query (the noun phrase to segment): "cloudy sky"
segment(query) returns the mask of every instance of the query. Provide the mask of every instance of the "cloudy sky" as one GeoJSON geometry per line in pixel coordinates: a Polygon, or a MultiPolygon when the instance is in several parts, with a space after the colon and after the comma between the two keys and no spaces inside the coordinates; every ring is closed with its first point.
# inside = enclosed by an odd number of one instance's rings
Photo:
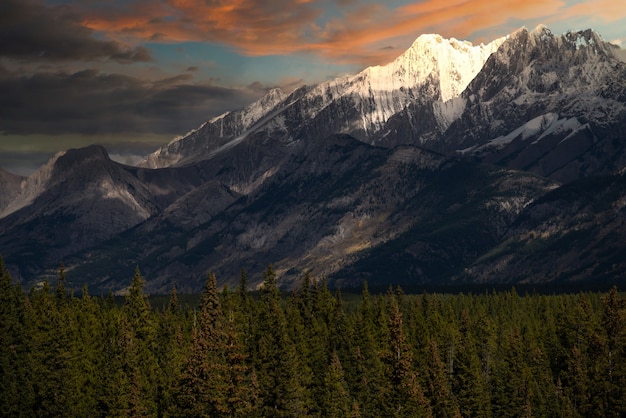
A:
{"type": "Polygon", "coordinates": [[[626,44],[626,7],[617,0],[503,0],[496,2],[488,0],[390,0],[383,2],[364,0],[39,0],[0,0],[0,166],[19,174],[30,174],[57,151],[100,142],[119,161],[132,162],[223,111],[240,108],[277,85],[287,90],[358,71],[370,65],[385,64],[401,53],[422,33],[435,33],[480,44],[525,26],[531,29],[543,22],[556,33],[593,27],[608,41],[626,44]]]}

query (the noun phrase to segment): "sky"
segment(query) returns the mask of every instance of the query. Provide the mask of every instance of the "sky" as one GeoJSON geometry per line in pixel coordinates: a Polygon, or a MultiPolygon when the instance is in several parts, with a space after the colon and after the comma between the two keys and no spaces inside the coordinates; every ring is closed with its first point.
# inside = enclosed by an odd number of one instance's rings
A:
{"type": "Polygon", "coordinates": [[[0,167],[21,175],[29,175],[57,152],[96,143],[104,145],[114,160],[134,164],[147,154],[216,115],[243,107],[276,86],[288,92],[304,84],[313,84],[391,61],[405,51],[420,34],[434,33],[475,43],[488,42],[525,26],[530,29],[544,23],[556,34],[593,27],[607,41],[626,46],[626,9],[620,0],[581,0],[425,0],[421,1],[317,0],[0,0],[0,167]]]}

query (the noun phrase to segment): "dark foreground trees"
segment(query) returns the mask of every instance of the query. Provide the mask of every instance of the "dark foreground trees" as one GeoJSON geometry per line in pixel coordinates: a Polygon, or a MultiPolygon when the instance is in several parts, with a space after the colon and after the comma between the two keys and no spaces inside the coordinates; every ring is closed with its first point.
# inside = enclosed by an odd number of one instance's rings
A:
{"type": "Polygon", "coordinates": [[[473,295],[407,295],[395,290],[379,296],[370,295],[365,286],[361,297],[333,295],[322,282],[307,276],[299,290],[284,298],[278,290],[276,273],[268,267],[261,293],[252,295],[245,290],[245,272],[238,290],[218,292],[215,276],[210,273],[198,306],[181,304],[175,290],[162,307],[152,307],[143,291],[144,279],[137,269],[124,302],[90,296],[85,288],[78,296],[67,289],[62,269],[56,284],[45,283],[26,294],[14,284],[0,259],[0,416],[306,417],[362,417],[529,416],[613,417],[626,416],[626,302],[616,288],[605,294],[584,293],[571,295],[519,295],[514,291],[473,295]]]}

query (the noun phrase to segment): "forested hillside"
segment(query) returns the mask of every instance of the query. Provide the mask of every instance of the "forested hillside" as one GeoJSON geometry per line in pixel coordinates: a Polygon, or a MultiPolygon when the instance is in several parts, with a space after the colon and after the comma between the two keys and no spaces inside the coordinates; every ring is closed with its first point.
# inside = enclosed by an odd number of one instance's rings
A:
{"type": "Polygon", "coordinates": [[[624,296],[614,288],[606,294],[584,293],[565,295],[519,295],[515,290],[468,295],[405,295],[398,287],[383,295],[371,295],[365,285],[360,296],[333,293],[321,282],[306,276],[300,289],[289,295],[280,295],[274,270],[268,266],[260,293],[247,292],[245,271],[238,289],[218,291],[215,276],[210,273],[198,304],[187,302],[173,290],[168,303],[148,298],[143,291],[144,279],[137,269],[124,302],[111,297],[91,297],[85,287],[80,295],[67,290],[62,267],[56,283],[46,283],[27,292],[15,284],[0,260],[0,416],[81,417],[150,416],[223,417],[448,417],[461,416],[506,417],[520,416],[615,417],[626,415],[626,305],[624,296]]]}

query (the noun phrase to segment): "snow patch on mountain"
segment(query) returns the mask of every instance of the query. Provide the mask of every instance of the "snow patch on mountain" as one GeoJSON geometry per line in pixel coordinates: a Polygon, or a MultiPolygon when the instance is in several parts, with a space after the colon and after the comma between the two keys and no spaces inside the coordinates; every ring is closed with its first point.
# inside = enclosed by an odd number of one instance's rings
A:
{"type": "Polygon", "coordinates": [[[257,126],[262,119],[288,96],[279,88],[271,90],[258,100],[238,111],[227,112],[215,117],[204,123],[199,128],[193,129],[184,135],[175,137],[165,146],[148,155],[139,165],[150,168],[156,168],[179,165],[199,159],[199,152],[206,154],[214,155],[217,149],[229,149],[228,143],[234,145],[240,141],[232,142],[251,130],[253,126],[257,126]],[[214,133],[207,138],[206,130],[211,128],[214,133]],[[186,145],[187,142],[193,143],[189,150],[186,145]]]}
{"type": "Polygon", "coordinates": [[[551,112],[532,119],[506,135],[489,140],[485,144],[456,151],[463,154],[470,152],[475,152],[494,147],[502,147],[516,140],[520,140],[525,141],[531,138],[537,138],[531,143],[536,144],[544,138],[552,134],[563,134],[567,132],[575,132],[583,125],[575,118],[559,118],[558,114],[551,112]]]}
{"type": "MultiPolygon", "coordinates": [[[[241,130],[244,131],[250,129],[250,127],[258,122],[263,118],[288,96],[279,88],[274,88],[258,100],[247,106],[237,113],[238,118],[240,121],[241,130]]],[[[215,118],[211,123],[222,123],[223,125],[224,117],[228,114],[225,114],[221,117],[215,118]]]]}
{"type": "Polygon", "coordinates": [[[537,143],[547,136],[553,134],[562,134],[566,132],[574,132],[578,130],[582,125],[577,118],[565,118],[563,119],[559,119],[551,124],[533,143],[537,143]]]}
{"type": "Polygon", "coordinates": [[[577,126],[576,128],[572,129],[571,133],[564,138],[559,142],[559,144],[565,142],[570,139],[575,137],[575,136],[581,132],[583,132],[591,129],[590,125],[587,122],[586,124],[577,126]]]}
{"type": "Polygon", "coordinates": [[[274,122],[274,128],[279,127],[284,127],[284,117],[278,115],[293,103],[290,103],[265,115],[260,119],[258,120],[246,130],[239,135],[228,142],[213,150],[206,154],[206,158],[209,158],[217,154],[233,147],[242,141],[245,137],[264,125],[270,122],[274,122]]]}
{"type": "MultiPolygon", "coordinates": [[[[205,122],[197,128],[192,129],[183,135],[180,135],[173,138],[167,145],[171,145],[180,140],[192,135],[196,133],[206,126],[207,123],[212,123],[210,122],[205,122]]],[[[216,118],[214,118],[210,121],[217,120],[219,120],[216,118]]],[[[221,116],[222,116],[226,114],[222,114],[221,116]]]]}

